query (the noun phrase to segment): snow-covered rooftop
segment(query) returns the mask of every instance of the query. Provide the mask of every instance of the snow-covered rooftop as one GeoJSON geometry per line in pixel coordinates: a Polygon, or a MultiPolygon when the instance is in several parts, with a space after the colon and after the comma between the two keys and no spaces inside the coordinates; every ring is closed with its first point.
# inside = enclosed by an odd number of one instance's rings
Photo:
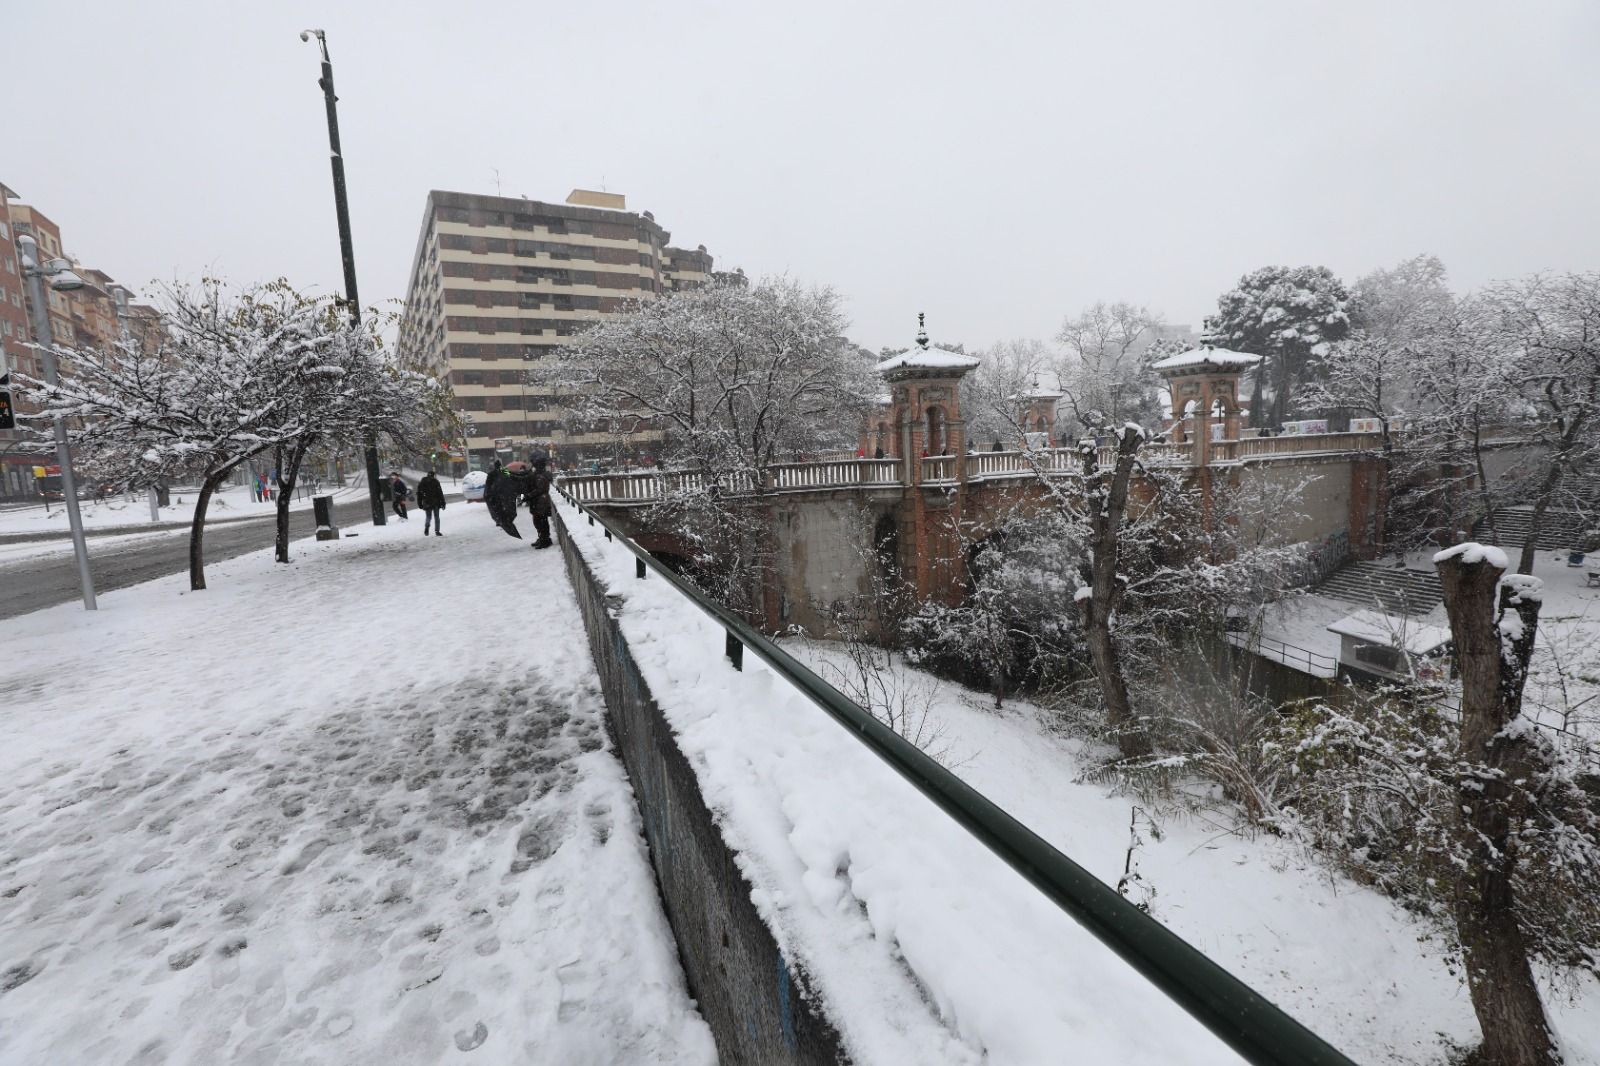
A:
{"type": "Polygon", "coordinates": [[[1151,367],[1157,371],[1195,367],[1207,365],[1243,369],[1253,366],[1262,361],[1259,356],[1206,346],[1202,346],[1155,362],[1151,367]]]}
{"type": "Polygon", "coordinates": [[[979,365],[980,360],[974,357],[930,346],[923,315],[919,313],[919,327],[913,348],[876,363],[876,370],[880,373],[906,368],[917,368],[947,370],[969,370],[979,365]]]}
{"type": "Polygon", "coordinates": [[[1374,610],[1360,610],[1325,627],[1333,633],[1388,646],[1401,647],[1411,655],[1425,655],[1449,643],[1452,638],[1449,628],[1436,625],[1420,623],[1374,610]]]}
{"type": "Polygon", "coordinates": [[[907,351],[880,361],[875,367],[879,373],[902,368],[959,369],[972,369],[980,364],[978,358],[933,347],[916,346],[907,351]]]}

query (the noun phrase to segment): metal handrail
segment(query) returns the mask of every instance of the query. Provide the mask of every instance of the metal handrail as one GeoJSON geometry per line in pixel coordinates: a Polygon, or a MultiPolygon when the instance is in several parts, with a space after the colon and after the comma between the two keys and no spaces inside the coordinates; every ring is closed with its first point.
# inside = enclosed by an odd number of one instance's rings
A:
{"type": "MultiPolygon", "coordinates": [[[[1066,856],[939,763],[849,699],[764,636],[663,565],[618,528],[562,491],[572,506],[637,557],[637,576],[644,577],[647,569],[659,575],[725,629],[727,656],[741,669],[743,648],[749,648],[785,679],[1106,946],[1247,1061],[1258,1066],[1354,1066],[1352,1060],[1066,856]]],[[[557,525],[567,534],[558,508],[557,525]]]]}
{"type": "Polygon", "coordinates": [[[1308,672],[1313,668],[1319,667],[1337,673],[1339,662],[1337,658],[1313,651],[1272,638],[1246,634],[1229,634],[1230,637],[1240,637],[1245,643],[1236,645],[1245,650],[1260,654],[1270,651],[1266,645],[1275,645],[1277,650],[1271,653],[1283,656],[1277,660],[1285,665],[1291,665],[1287,657],[1290,652],[1296,653],[1295,658],[1305,660],[1308,672]]]}

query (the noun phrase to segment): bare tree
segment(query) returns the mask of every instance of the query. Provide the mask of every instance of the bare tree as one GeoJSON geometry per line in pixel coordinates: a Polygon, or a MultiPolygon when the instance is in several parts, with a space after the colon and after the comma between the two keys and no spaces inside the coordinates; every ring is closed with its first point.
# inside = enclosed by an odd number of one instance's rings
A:
{"type": "Polygon", "coordinates": [[[1056,338],[1066,351],[1057,368],[1062,390],[1080,425],[1131,421],[1147,422],[1156,414],[1154,380],[1143,357],[1165,321],[1146,307],[1123,301],[1108,303],[1101,301],[1064,320],[1056,338]]]}
{"type": "Polygon", "coordinates": [[[1501,1066],[1540,1066],[1560,1060],[1531,970],[1529,951],[1518,919],[1516,899],[1519,859],[1518,830],[1528,822],[1528,794],[1512,784],[1529,780],[1539,772],[1539,751],[1519,715],[1540,606],[1536,579],[1501,584],[1505,559],[1501,553],[1466,544],[1436,556],[1462,681],[1459,760],[1476,771],[1463,776],[1457,795],[1461,837],[1469,843],[1468,864],[1453,906],[1473,1005],[1484,1034],[1486,1059],[1501,1066]]]}
{"type": "Polygon", "coordinates": [[[769,564],[770,540],[765,502],[772,466],[793,456],[854,446],[864,412],[881,387],[859,349],[848,342],[837,296],[826,288],[808,288],[788,279],[766,279],[753,286],[712,285],[643,305],[632,314],[598,323],[564,352],[562,375],[575,419],[623,435],[646,427],[663,433],[660,454],[668,466],[691,474],[654,509],[654,520],[672,529],[694,553],[695,576],[732,608],[756,615],[769,564]]]}
{"type": "Polygon", "coordinates": [[[1589,493],[1571,491],[1575,473],[1591,468],[1600,455],[1600,341],[1600,274],[1570,274],[1551,277],[1540,275],[1490,288],[1482,297],[1489,341],[1498,357],[1496,374],[1507,392],[1521,401],[1521,412],[1540,447],[1539,468],[1529,480],[1529,498],[1533,505],[1530,531],[1522,547],[1517,572],[1532,573],[1537,541],[1550,507],[1561,502],[1592,517],[1596,502],[1589,493]]]}

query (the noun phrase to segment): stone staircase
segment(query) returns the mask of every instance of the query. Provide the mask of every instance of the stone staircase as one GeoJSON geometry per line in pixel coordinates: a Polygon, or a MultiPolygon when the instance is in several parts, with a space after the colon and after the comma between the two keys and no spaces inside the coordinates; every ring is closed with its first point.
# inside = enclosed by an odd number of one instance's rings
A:
{"type": "Polygon", "coordinates": [[[1389,614],[1414,617],[1426,614],[1442,601],[1442,593],[1437,573],[1412,569],[1374,561],[1351,561],[1335,571],[1315,588],[1320,595],[1350,603],[1353,609],[1379,609],[1389,614]]]}
{"type": "MultiPolygon", "coordinates": [[[[1535,548],[1544,551],[1571,548],[1579,542],[1585,531],[1600,523],[1575,511],[1551,509],[1545,513],[1535,548]]],[[[1495,509],[1493,532],[1498,534],[1501,547],[1522,547],[1530,534],[1533,511],[1532,507],[1504,507],[1495,509]]],[[[1474,536],[1483,541],[1490,539],[1492,534],[1488,518],[1479,521],[1474,528],[1474,536]]]]}

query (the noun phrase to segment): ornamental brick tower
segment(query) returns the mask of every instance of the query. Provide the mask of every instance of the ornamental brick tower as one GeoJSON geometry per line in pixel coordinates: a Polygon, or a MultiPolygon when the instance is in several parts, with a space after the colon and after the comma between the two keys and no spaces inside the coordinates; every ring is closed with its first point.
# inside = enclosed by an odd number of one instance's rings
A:
{"type": "Polygon", "coordinates": [[[921,601],[936,595],[952,602],[959,598],[964,563],[960,548],[961,489],[966,479],[966,436],[960,401],[960,382],[979,362],[977,358],[929,346],[923,315],[919,314],[919,329],[912,349],[879,362],[876,368],[883,376],[890,393],[888,422],[892,428],[889,455],[901,459],[904,473],[904,499],[899,511],[899,556],[903,573],[921,601]]]}
{"type": "Polygon", "coordinates": [[[1237,441],[1240,427],[1239,382],[1241,375],[1261,362],[1258,356],[1215,348],[1208,342],[1201,347],[1155,362],[1152,367],[1167,381],[1174,424],[1171,431],[1173,443],[1182,443],[1184,417],[1193,416],[1193,446],[1196,466],[1203,467],[1208,464],[1212,451],[1213,424],[1221,424],[1220,440],[1237,441]]]}

